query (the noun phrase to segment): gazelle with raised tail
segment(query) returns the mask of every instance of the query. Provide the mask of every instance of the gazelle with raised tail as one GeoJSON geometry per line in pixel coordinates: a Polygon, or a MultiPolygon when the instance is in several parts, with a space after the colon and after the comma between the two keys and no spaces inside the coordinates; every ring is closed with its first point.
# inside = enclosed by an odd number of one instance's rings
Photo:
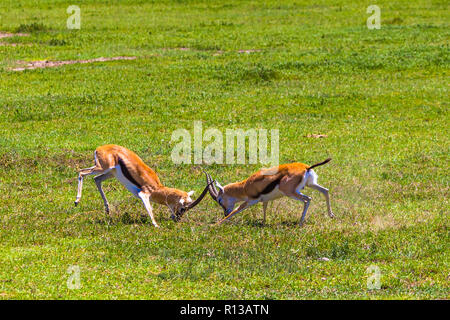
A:
{"type": "Polygon", "coordinates": [[[201,195],[194,201],[190,198],[195,191],[186,192],[178,189],[165,187],[160,181],[156,173],[149,167],[132,151],[117,145],[104,145],[96,149],[94,153],[95,159],[95,166],[80,170],[78,178],[78,191],[75,206],[79,203],[82,195],[83,178],[88,175],[97,175],[94,180],[103,200],[105,208],[107,214],[109,214],[109,205],[102,188],[102,182],[111,178],[117,178],[131,193],[142,201],[151,219],[154,226],[158,227],[153,215],[152,207],[150,202],[154,202],[167,206],[172,213],[171,217],[174,221],[178,221],[184,213],[196,206],[203,198],[208,191],[209,185],[205,187],[201,195]]]}
{"type": "Polygon", "coordinates": [[[225,217],[217,223],[220,224],[231,217],[249,207],[261,202],[263,203],[264,224],[266,217],[266,211],[268,202],[286,196],[304,203],[304,206],[300,221],[301,226],[304,222],[311,198],[300,191],[306,186],[319,191],[325,196],[329,216],[334,219],[334,215],[332,211],[328,189],[321,186],[317,183],[318,176],[313,169],[327,163],[332,159],[330,158],[324,161],[311,166],[301,163],[293,163],[281,165],[267,169],[262,169],[252,175],[243,181],[229,184],[223,187],[217,182],[215,187],[210,175],[205,172],[210,195],[224,210],[225,217]],[[235,209],[235,204],[239,202],[244,202],[235,209]]]}

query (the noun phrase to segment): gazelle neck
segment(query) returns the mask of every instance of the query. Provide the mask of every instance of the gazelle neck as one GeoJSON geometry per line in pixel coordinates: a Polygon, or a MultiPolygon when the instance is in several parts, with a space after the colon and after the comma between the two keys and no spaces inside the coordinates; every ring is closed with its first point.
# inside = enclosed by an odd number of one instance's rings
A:
{"type": "Polygon", "coordinates": [[[227,196],[232,198],[236,200],[237,201],[243,201],[247,199],[247,197],[244,188],[245,184],[245,180],[241,182],[231,183],[227,185],[224,187],[224,191],[227,196]]]}
{"type": "Polygon", "coordinates": [[[152,191],[151,195],[151,199],[152,201],[163,205],[172,206],[179,201],[180,197],[180,190],[163,186],[161,185],[156,189],[152,191]]]}

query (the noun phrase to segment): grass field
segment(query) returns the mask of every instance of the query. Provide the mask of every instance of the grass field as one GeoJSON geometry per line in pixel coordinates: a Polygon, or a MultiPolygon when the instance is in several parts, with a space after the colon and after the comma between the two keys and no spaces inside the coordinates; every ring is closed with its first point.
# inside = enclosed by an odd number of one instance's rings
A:
{"type": "MultiPolygon", "coordinates": [[[[449,299],[449,97],[449,10],[447,1],[226,1],[54,1],[8,0],[0,2],[0,31],[30,34],[1,39],[0,51],[0,298],[5,299],[449,299]],[[333,161],[317,170],[320,183],[329,188],[336,219],[327,218],[324,197],[315,191],[304,190],[313,198],[305,226],[297,226],[303,205],[284,197],[269,206],[267,225],[262,225],[262,205],[255,206],[235,216],[230,223],[215,226],[223,211],[208,197],[177,224],[171,221],[166,207],[153,206],[160,229],[153,228],[142,204],[113,179],[104,184],[112,209],[112,222],[105,217],[103,203],[92,179],[86,177],[81,204],[74,208],[78,169],[92,166],[95,147],[114,142],[137,152],[167,186],[199,192],[205,187],[203,174],[192,165],[175,165],[171,159],[171,133],[181,127],[193,132],[194,121],[202,121],[203,128],[231,129],[242,128],[279,129],[280,163],[295,161],[311,164],[332,156],[333,161]],[[14,72],[19,61],[87,59],[135,55],[135,60],[100,62],[14,72]],[[81,30],[66,29],[67,7],[73,3],[81,7],[81,30]],[[373,3],[381,8],[381,30],[368,30],[366,8],[373,3]],[[381,288],[368,291],[369,266],[379,267],[381,288]],[[81,289],[70,289],[67,284],[72,266],[79,267],[81,289]],[[314,138],[312,134],[325,134],[324,138],[314,138]]],[[[262,165],[217,165],[203,166],[223,184],[243,179],[262,165]]]]}

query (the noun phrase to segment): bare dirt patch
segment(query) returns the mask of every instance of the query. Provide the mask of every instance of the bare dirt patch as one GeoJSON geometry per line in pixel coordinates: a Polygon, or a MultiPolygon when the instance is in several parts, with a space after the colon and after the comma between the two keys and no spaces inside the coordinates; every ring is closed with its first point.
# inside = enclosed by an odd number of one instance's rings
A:
{"type": "Polygon", "coordinates": [[[9,46],[13,47],[20,46],[32,46],[32,44],[28,43],[27,44],[19,43],[14,43],[0,42],[0,46],[9,46]]]}
{"type": "Polygon", "coordinates": [[[0,46],[12,46],[14,47],[18,45],[17,43],[10,43],[0,42],[0,46]]]}
{"type": "Polygon", "coordinates": [[[305,137],[312,138],[325,138],[329,135],[323,134],[309,134],[305,137]]]}
{"type": "Polygon", "coordinates": [[[26,62],[18,61],[19,64],[26,63],[26,65],[25,66],[17,67],[10,70],[14,71],[20,71],[36,69],[41,68],[48,68],[71,64],[77,64],[77,63],[81,64],[99,62],[111,61],[122,60],[133,60],[138,57],[117,56],[119,57],[114,57],[106,58],[102,57],[93,59],[81,60],[74,60],[54,61],[46,60],[32,61],[27,63],[26,62]]]}
{"type": "Polygon", "coordinates": [[[262,50],[258,49],[250,49],[246,50],[239,50],[236,52],[241,53],[247,53],[247,54],[256,52],[260,52],[262,50]]]}
{"type": "Polygon", "coordinates": [[[185,47],[179,47],[177,48],[162,48],[162,50],[166,51],[173,50],[184,51],[188,51],[192,49],[185,47]]]}
{"type": "Polygon", "coordinates": [[[25,33],[12,33],[4,32],[0,31],[0,39],[5,38],[19,36],[29,36],[29,34],[25,33]]]}
{"type": "Polygon", "coordinates": [[[21,157],[20,155],[13,153],[0,154],[0,167],[11,170],[16,168],[25,167],[29,168],[30,171],[38,168],[44,166],[63,169],[64,168],[69,168],[77,171],[85,167],[89,166],[93,163],[92,156],[85,153],[76,152],[72,150],[63,149],[61,154],[59,154],[44,156],[40,155],[32,157],[21,157]]]}
{"type": "MultiPolygon", "coordinates": [[[[171,50],[182,51],[198,51],[196,52],[205,51],[210,51],[208,50],[203,50],[193,49],[186,47],[179,47],[175,48],[162,48],[162,50],[167,51],[171,50]]],[[[256,52],[260,52],[263,50],[259,49],[248,49],[246,50],[238,50],[236,51],[235,52],[240,53],[244,53],[248,54],[256,52]]],[[[223,54],[227,52],[222,50],[218,50],[213,53],[213,56],[218,56],[223,54]]],[[[234,52],[234,51],[232,51],[230,52],[234,52]]]]}
{"type": "MultiPolygon", "coordinates": [[[[12,33],[4,32],[0,31],[0,39],[19,36],[21,37],[28,36],[30,35],[26,33],[12,33]]],[[[0,46],[10,46],[15,47],[22,44],[14,43],[0,42],[0,46]]],[[[30,45],[32,44],[27,44],[30,45]]]]}

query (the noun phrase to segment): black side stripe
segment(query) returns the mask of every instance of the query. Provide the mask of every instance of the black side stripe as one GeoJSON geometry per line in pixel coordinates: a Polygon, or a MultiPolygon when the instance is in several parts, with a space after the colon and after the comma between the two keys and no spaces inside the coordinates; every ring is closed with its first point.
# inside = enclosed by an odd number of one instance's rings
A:
{"type": "Polygon", "coordinates": [[[281,178],[279,178],[273,181],[265,187],[265,189],[260,193],[263,194],[267,194],[273,191],[273,190],[280,182],[281,178]]]}
{"type": "Polygon", "coordinates": [[[279,185],[280,182],[282,177],[276,179],[270,183],[265,187],[262,192],[254,196],[253,195],[249,196],[254,199],[256,199],[260,197],[262,195],[267,194],[273,191],[277,185],[279,185]]]}
{"type": "Polygon", "coordinates": [[[141,189],[142,187],[132,176],[128,170],[125,164],[121,158],[120,159],[119,157],[118,162],[123,173],[126,178],[127,179],[136,186],[141,189]]]}

